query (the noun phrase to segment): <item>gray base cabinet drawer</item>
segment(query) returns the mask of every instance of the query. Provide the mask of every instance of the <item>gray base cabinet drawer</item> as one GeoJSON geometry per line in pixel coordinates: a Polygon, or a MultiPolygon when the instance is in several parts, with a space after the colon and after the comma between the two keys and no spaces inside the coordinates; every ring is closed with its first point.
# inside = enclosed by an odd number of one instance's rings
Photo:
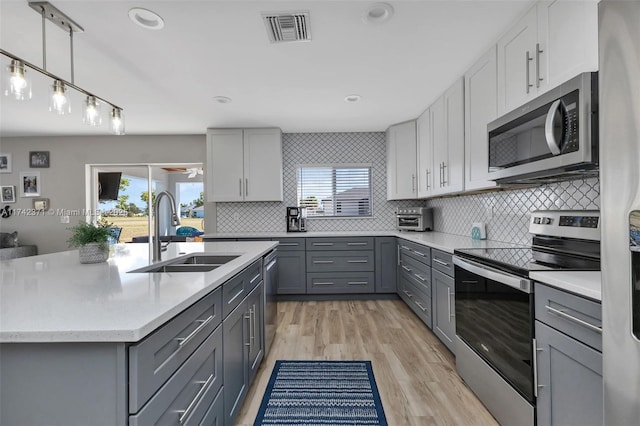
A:
{"type": "Polygon", "coordinates": [[[281,251],[278,247],[278,277],[277,294],[306,294],[306,256],[305,251],[281,251]]]}
{"type": "Polygon", "coordinates": [[[235,309],[250,292],[252,289],[262,281],[262,259],[256,261],[240,273],[223,284],[223,310],[222,308],[223,317],[225,317],[235,309]]]}
{"type": "Polygon", "coordinates": [[[399,279],[401,288],[401,296],[405,302],[414,313],[430,328],[432,327],[431,308],[431,299],[414,285],[406,274],[401,274],[399,279]]]}
{"type": "Polygon", "coordinates": [[[541,426],[553,425],[557,426],[568,425],[603,425],[603,392],[602,357],[601,353],[536,320],[535,325],[537,345],[538,387],[537,410],[537,424],[541,426]]]}
{"type": "Polygon", "coordinates": [[[130,416],[128,423],[132,426],[167,425],[199,425],[222,386],[222,329],[220,325],[178,370],[151,399],[138,414],[130,416]]]}
{"type": "Polygon", "coordinates": [[[401,258],[404,256],[408,256],[413,258],[420,262],[430,266],[431,262],[431,248],[404,240],[399,240],[401,258]]]}
{"type": "Polygon", "coordinates": [[[305,238],[290,238],[288,237],[277,240],[279,244],[278,245],[277,249],[279,252],[284,251],[305,251],[305,238]]]}
{"type": "Polygon", "coordinates": [[[191,355],[212,331],[220,324],[222,316],[222,289],[218,288],[170,321],[138,344],[132,345],[129,349],[129,413],[136,413],[149,399],[191,355]]]}
{"type": "Polygon", "coordinates": [[[307,293],[312,294],[329,294],[338,293],[342,294],[351,293],[373,293],[375,290],[375,274],[372,272],[343,272],[338,275],[331,273],[307,273],[307,293]]]}
{"type": "Polygon", "coordinates": [[[374,237],[328,237],[326,238],[306,238],[306,249],[309,250],[374,250],[374,237]]]}
{"type": "Polygon", "coordinates": [[[535,315],[536,319],[602,352],[602,321],[601,304],[536,282],[535,287],[535,315]]]}
{"type": "Polygon", "coordinates": [[[431,267],[442,272],[443,273],[452,277],[454,276],[454,268],[452,258],[452,254],[448,253],[438,250],[433,249],[431,252],[431,267]]]}
{"type": "Polygon", "coordinates": [[[219,391],[209,409],[202,420],[199,424],[199,426],[224,426],[224,386],[219,391]]]}
{"type": "Polygon", "coordinates": [[[339,252],[325,251],[317,251],[313,252],[307,251],[306,256],[306,260],[307,272],[332,272],[343,271],[347,272],[352,271],[374,271],[374,251],[343,251],[339,252]]]}

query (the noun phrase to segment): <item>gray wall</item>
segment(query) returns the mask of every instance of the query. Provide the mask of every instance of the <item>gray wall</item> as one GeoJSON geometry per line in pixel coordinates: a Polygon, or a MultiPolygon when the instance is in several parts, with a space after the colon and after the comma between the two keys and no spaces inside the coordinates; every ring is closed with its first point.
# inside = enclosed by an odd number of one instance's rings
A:
{"type": "MultiPolygon", "coordinates": [[[[16,203],[8,204],[15,209],[27,209],[32,207],[32,198],[20,198],[19,183],[20,172],[39,171],[41,176],[41,197],[49,198],[52,209],[66,209],[73,210],[85,208],[85,165],[100,163],[194,163],[203,162],[206,150],[205,135],[182,135],[178,136],[119,136],[55,137],[36,137],[2,138],[0,142],[0,152],[12,154],[12,174],[0,174],[0,185],[16,185],[16,203]],[[29,169],[28,153],[35,150],[50,151],[50,168],[29,169]]],[[[20,244],[37,244],[40,254],[68,250],[67,241],[70,234],[67,228],[85,217],[71,217],[71,224],[61,224],[58,215],[33,217],[21,216],[13,216],[7,219],[0,219],[0,231],[5,232],[18,231],[20,244]]]]}

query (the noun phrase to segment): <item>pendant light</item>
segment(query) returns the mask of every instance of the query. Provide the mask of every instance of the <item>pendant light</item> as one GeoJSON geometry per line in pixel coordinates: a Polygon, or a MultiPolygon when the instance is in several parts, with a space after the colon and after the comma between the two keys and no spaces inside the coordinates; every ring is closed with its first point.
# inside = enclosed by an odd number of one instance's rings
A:
{"type": "Polygon", "coordinates": [[[85,100],[84,106],[83,121],[86,124],[92,126],[100,126],[102,123],[101,108],[101,104],[94,95],[88,95],[85,100]]]}
{"type": "Polygon", "coordinates": [[[10,64],[7,68],[8,74],[8,80],[5,86],[5,96],[10,96],[18,100],[31,99],[32,96],[30,80],[26,76],[27,71],[24,62],[16,59],[12,59],[10,64]]]}
{"type": "Polygon", "coordinates": [[[73,36],[75,32],[84,32],[83,28],[49,2],[43,1],[34,1],[27,4],[42,17],[42,41],[43,67],[41,68],[0,48],[0,54],[12,59],[7,69],[8,73],[4,91],[5,95],[20,100],[26,100],[32,98],[31,84],[27,76],[27,67],[54,80],[49,90],[49,111],[59,114],[71,113],[71,107],[68,89],[72,88],[86,96],[83,107],[82,121],[91,126],[100,126],[102,122],[102,104],[107,104],[110,108],[110,130],[117,135],[124,135],[124,117],[122,108],[75,85],[74,80],[74,61],[73,36]],[[71,77],[70,82],[59,77],[47,71],[46,60],[46,23],[47,19],[69,34],[70,44],[70,61],[71,77]]]}
{"type": "Polygon", "coordinates": [[[123,110],[119,108],[112,108],[111,112],[110,123],[110,129],[113,134],[118,135],[124,135],[124,119],[123,110]]]}
{"type": "Polygon", "coordinates": [[[54,112],[60,115],[71,112],[70,100],[66,92],[66,88],[64,82],[60,80],[55,80],[51,88],[49,108],[49,111],[54,112]]]}

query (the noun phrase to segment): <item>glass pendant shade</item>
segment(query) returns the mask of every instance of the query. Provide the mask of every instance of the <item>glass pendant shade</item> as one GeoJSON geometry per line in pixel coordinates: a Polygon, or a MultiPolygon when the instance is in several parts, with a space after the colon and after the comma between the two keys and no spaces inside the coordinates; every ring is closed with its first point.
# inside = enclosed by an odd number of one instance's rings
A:
{"type": "Polygon", "coordinates": [[[54,112],[61,115],[71,112],[70,101],[68,96],[66,92],[66,88],[63,82],[59,80],[55,80],[51,87],[50,94],[49,111],[54,112]]]}
{"type": "Polygon", "coordinates": [[[111,116],[110,127],[111,132],[116,135],[123,135],[125,127],[124,126],[124,118],[123,111],[118,108],[113,108],[111,112],[111,116]]]}
{"type": "Polygon", "coordinates": [[[84,110],[83,117],[83,122],[88,125],[93,126],[100,126],[102,122],[101,109],[101,105],[95,97],[90,95],[86,97],[84,110]]]}
{"type": "Polygon", "coordinates": [[[5,96],[10,96],[18,100],[31,99],[32,95],[30,82],[26,75],[26,69],[24,63],[18,60],[12,59],[11,64],[7,67],[8,75],[8,79],[5,91],[5,96]]]}

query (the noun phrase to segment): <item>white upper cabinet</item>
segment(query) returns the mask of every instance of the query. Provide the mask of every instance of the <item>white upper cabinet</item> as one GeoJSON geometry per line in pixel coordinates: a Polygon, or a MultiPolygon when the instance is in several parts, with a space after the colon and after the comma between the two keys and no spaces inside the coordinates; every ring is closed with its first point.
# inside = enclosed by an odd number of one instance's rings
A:
{"type": "Polygon", "coordinates": [[[214,202],[257,201],[283,201],[282,156],[282,142],[280,129],[273,128],[263,129],[207,129],[207,201],[214,202]]]}
{"type": "Polygon", "coordinates": [[[465,191],[485,189],[495,187],[496,183],[488,180],[488,139],[487,124],[497,118],[497,64],[496,47],[494,46],[481,57],[467,72],[464,77],[465,83],[465,191]]]}
{"type": "Polygon", "coordinates": [[[416,121],[417,135],[417,156],[418,162],[417,171],[418,181],[417,186],[417,197],[422,198],[431,196],[434,182],[433,165],[433,137],[431,123],[431,109],[429,108],[420,115],[416,121]]]}
{"type": "Polygon", "coordinates": [[[432,195],[439,195],[460,192],[464,191],[464,83],[461,77],[430,107],[433,148],[433,170],[436,174],[433,181],[432,195]]]}
{"type": "Polygon", "coordinates": [[[539,2],[497,42],[498,78],[498,115],[512,110],[529,100],[582,72],[596,71],[598,66],[597,15],[597,4],[596,0],[575,1],[556,0],[539,2]]]}
{"type": "Polygon", "coordinates": [[[416,169],[416,120],[410,121],[390,126],[387,131],[387,200],[409,199],[416,198],[417,194],[416,169]]]}

